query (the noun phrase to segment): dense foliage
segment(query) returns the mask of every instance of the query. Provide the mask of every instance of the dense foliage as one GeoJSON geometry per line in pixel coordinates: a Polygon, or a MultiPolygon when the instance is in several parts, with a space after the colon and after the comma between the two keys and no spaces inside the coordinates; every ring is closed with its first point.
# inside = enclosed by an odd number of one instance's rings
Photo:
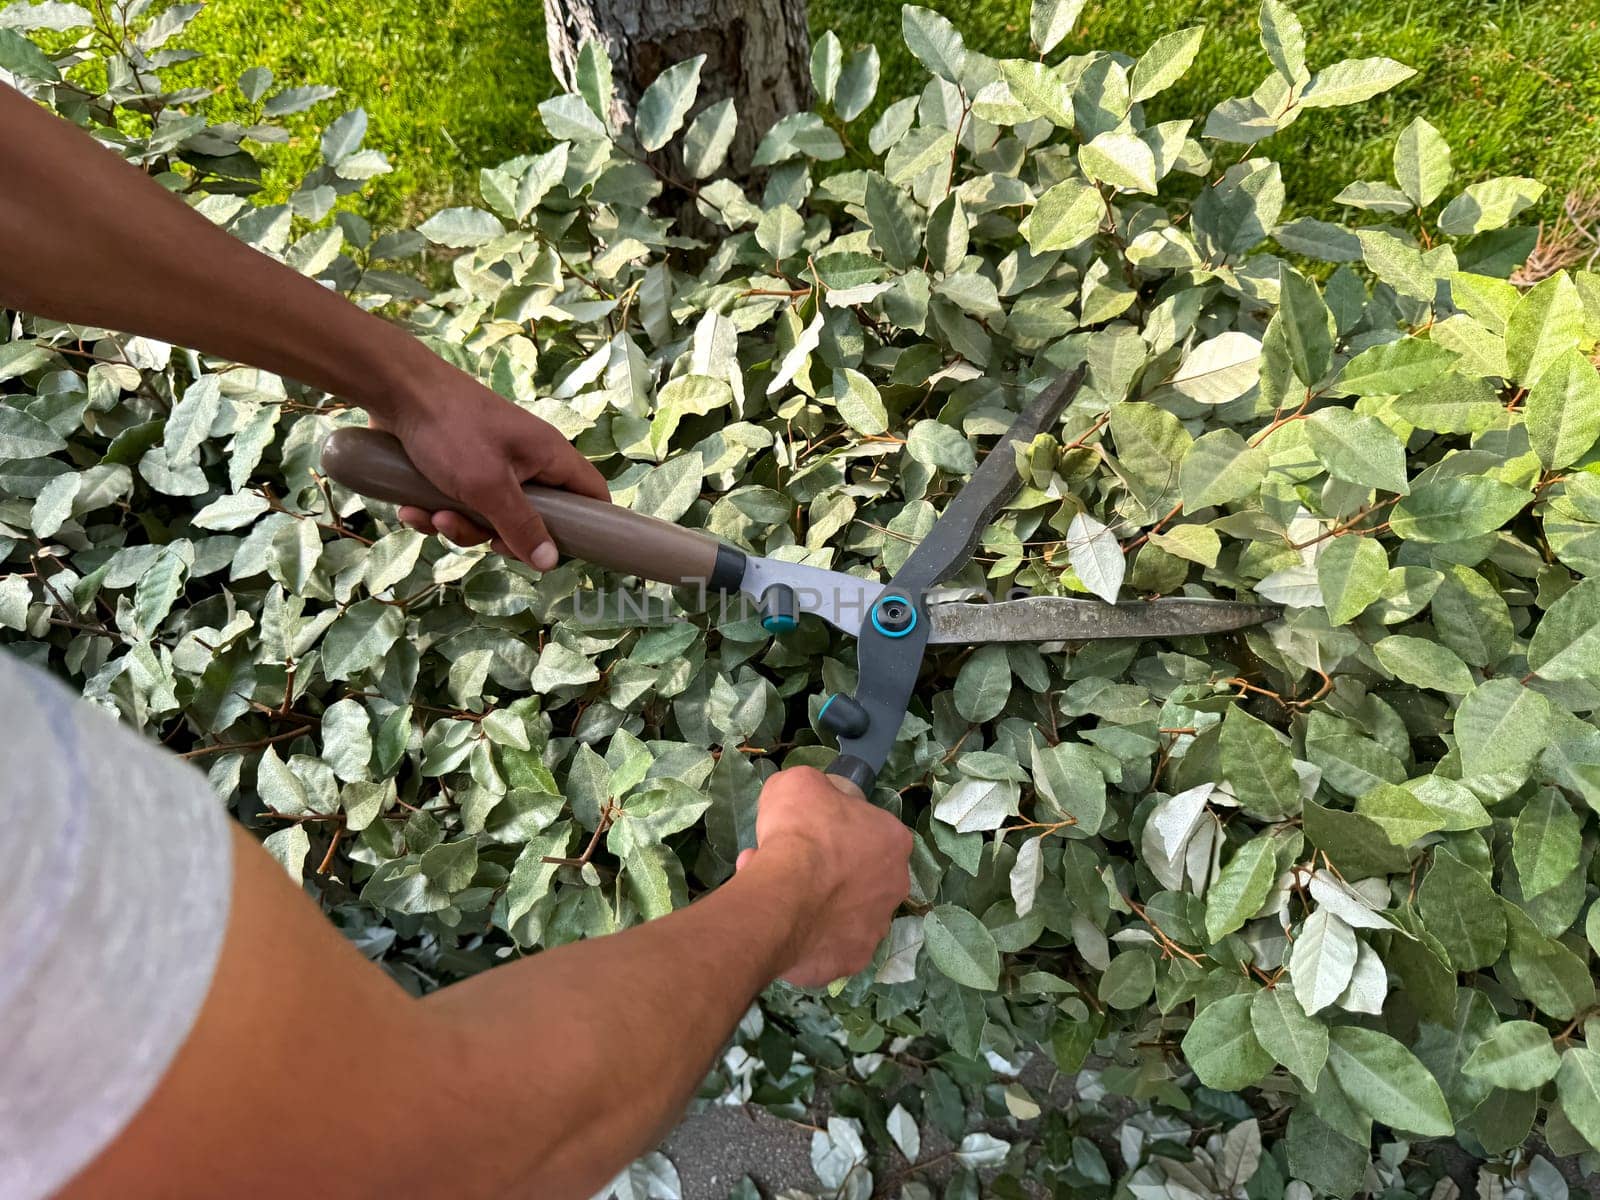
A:
{"type": "MultiPolygon", "coordinates": [[[[1086,359],[1090,386],[1020,463],[1028,483],[954,587],[1257,598],[1286,606],[1281,622],[1212,641],[939,650],[876,795],[917,830],[913,896],[871,971],[818,998],[777,990],[719,1070],[728,1093],[795,1112],[827,1088],[836,1115],[816,1152],[825,1183],[865,1196],[864,1133],[916,1155],[919,1122],[961,1142],[955,1195],[975,1194],[970,1169],[1005,1166],[995,1194],[1014,1195],[1024,1174],[1072,1196],[1428,1192],[1443,1168],[1409,1144],[1449,1136],[1525,1195],[1553,1195],[1566,1184],[1522,1147],[1535,1129],[1558,1157],[1600,1147],[1600,1051],[1593,1048],[1600,671],[1600,378],[1586,356],[1600,333],[1600,276],[1557,274],[1523,292],[1505,279],[1534,243],[1513,221],[1541,192],[1526,178],[1453,181],[1448,146],[1421,118],[1398,133],[1391,179],[1351,182],[1349,227],[1291,217],[1278,167],[1251,147],[1290,122],[1375,95],[1411,74],[1386,58],[1321,63],[1279,0],[1263,4],[1264,82],[1199,119],[1146,123],[1143,105],[1184,74],[1204,31],[1163,35],[1141,56],[1051,56],[1081,4],[1039,0],[1032,15],[1038,61],[986,58],[936,13],[907,6],[903,34],[930,80],[859,129],[877,82],[877,52],[821,38],[812,63],[818,105],[766,134],[755,189],[717,175],[737,113],[697,91],[696,61],[663,72],[630,130],[606,129],[607,63],[588,53],[579,91],[540,106],[556,148],[482,172],[483,202],[380,237],[337,200],[386,167],[355,111],[327,125],[321,164],[286,205],[252,204],[252,143],[276,138],[274,119],[329,98],[252,71],[238,82],[257,124],[209,125],[204,91],[164,93],[158,79],[191,6],[95,13],[55,1],[0,9],[0,68],[254,245],[371,307],[396,305],[438,351],[563,428],[609,474],[616,500],[775,556],[875,574],[894,570],[1024,396],[1086,359]],[[1092,1062],[1075,1104],[1006,1139],[970,1120],[1040,1115],[1013,1068],[1041,1044],[1067,1073],[1092,1062]],[[1144,1109],[1102,1146],[1078,1133],[1117,1096],[1144,1109]],[[428,243],[453,254],[425,289],[415,259],[428,243]]],[[[193,760],[352,937],[415,988],[664,913],[728,876],[764,776],[785,763],[826,761],[816,695],[851,684],[853,645],[819,624],[771,642],[753,621],[667,607],[647,629],[571,618],[598,578],[580,562],[538,576],[500,557],[424,539],[316,475],[321,437],[361,414],[295,384],[145,340],[15,316],[0,343],[0,621],[6,643],[193,760]]],[[[644,1195],[659,1167],[643,1166],[622,1186],[644,1195]]]]}

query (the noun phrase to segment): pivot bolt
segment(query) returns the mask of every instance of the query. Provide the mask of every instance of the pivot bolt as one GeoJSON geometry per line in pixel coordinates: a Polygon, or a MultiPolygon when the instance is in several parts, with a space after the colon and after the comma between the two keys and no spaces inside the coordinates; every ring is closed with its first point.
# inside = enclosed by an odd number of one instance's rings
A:
{"type": "Polygon", "coordinates": [[[844,694],[833,694],[824,702],[817,719],[820,726],[840,738],[851,738],[858,737],[865,733],[870,723],[869,715],[861,704],[852,697],[844,694]]]}
{"type": "Polygon", "coordinates": [[[764,630],[771,634],[778,635],[792,633],[799,625],[799,609],[794,589],[787,584],[774,584],[763,591],[760,603],[760,622],[764,630]]]}
{"type": "Polygon", "coordinates": [[[892,593],[880,597],[873,607],[870,614],[872,624],[879,633],[891,638],[905,637],[916,627],[918,617],[916,609],[909,599],[899,594],[892,593]]]}

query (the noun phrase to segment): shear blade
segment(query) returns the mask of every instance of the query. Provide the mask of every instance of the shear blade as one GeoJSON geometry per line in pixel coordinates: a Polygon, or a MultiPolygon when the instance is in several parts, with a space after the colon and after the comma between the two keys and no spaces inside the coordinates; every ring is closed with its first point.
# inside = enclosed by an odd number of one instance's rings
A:
{"type": "Polygon", "coordinates": [[[932,630],[929,641],[936,644],[967,644],[1070,641],[1129,638],[1171,638],[1219,633],[1261,624],[1279,617],[1279,607],[1203,598],[1179,597],[1111,604],[1092,599],[1056,596],[1039,596],[989,603],[948,603],[931,606],[932,630]]]}

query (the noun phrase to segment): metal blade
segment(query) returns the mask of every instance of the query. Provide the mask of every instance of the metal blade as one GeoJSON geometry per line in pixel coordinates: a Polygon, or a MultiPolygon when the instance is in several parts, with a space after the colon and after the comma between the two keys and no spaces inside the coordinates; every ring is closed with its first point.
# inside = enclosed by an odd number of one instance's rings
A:
{"type": "Polygon", "coordinates": [[[1011,444],[1017,442],[1029,443],[1038,433],[1046,431],[1075,396],[1086,374],[1086,364],[1045,389],[1016,419],[954,499],[945,508],[926,537],[918,545],[889,582],[888,589],[916,599],[931,586],[943,580],[966,564],[982,535],[1002,507],[1016,495],[1021,485],[1011,444]]]}
{"type": "Polygon", "coordinates": [[[931,606],[932,630],[929,641],[936,644],[967,644],[1070,641],[1127,638],[1171,638],[1219,633],[1265,623],[1281,616],[1281,608],[1214,599],[1179,597],[1111,604],[1092,599],[1056,596],[1039,596],[989,603],[948,603],[931,606]]]}

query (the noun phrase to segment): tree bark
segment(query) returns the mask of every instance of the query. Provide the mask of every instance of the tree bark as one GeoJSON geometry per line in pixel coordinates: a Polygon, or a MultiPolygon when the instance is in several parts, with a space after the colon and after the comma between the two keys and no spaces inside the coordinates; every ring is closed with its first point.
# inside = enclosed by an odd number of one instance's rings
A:
{"type": "Polygon", "coordinates": [[[720,99],[733,97],[738,117],[737,131],[728,155],[727,173],[738,179],[746,175],[759,140],[779,117],[805,108],[810,102],[809,53],[806,0],[544,0],[550,58],[558,78],[574,90],[577,54],[584,41],[592,38],[604,46],[613,64],[615,94],[612,117],[626,127],[641,93],[667,67],[704,53],[699,94],[691,114],[720,99]]]}

